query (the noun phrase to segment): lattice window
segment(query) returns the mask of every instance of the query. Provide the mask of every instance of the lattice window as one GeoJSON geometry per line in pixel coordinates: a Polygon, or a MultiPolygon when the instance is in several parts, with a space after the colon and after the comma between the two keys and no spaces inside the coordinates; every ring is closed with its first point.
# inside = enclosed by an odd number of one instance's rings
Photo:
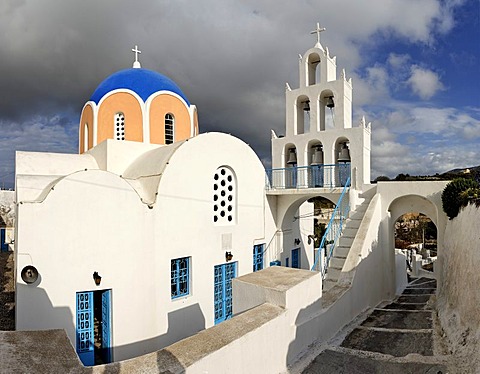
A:
{"type": "Polygon", "coordinates": [[[114,119],[114,136],[115,140],[125,140],[125,118],[124,114],[125,113],[119,112],[115,114],[114,119]]]}
{"type": "Polygon", "coordinates": [[[236,180],[233,171],[227,167],[219,167],[214,175],[213,196],[213,222],[218,225],[235,224],[236,218],[236,180]]]}
{"type": "Polygon", "coordinates": [[[171,260],[171,297],[172,299],[188,295],[189,293],[189,271],[190,257],[186,257],[182,258],[171,260]]]}
{"type": "Polygon", "coordinates": [[[254,245],[253,250],[253,272],[258,271],[263,269],[264,257],[264,250],[265,244],[261,244],[259,245],[254,245]]]}
{"type": "Polygon", "coordinates": [[[174,118],[172,114],[169,113],[165,115],[165,144],[172,144],[174,141],[174,118]]]}

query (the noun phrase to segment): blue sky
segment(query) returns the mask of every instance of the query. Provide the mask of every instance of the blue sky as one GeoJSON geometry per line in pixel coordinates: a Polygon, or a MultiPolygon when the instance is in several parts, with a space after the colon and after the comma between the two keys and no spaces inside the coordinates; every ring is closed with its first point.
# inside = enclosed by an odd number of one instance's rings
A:
{"type": "Polygon", "coordinates": [[[480,164],[480,2],[473,0],[299,0],[292,2],[273,0],[226,0],[170,1],[146,0],[139,3],[109,0],[101,1],[5,0],[0,3],[0,95],[0,187],[12,188],[14,184],[14,155],[16,150],[76,153],[79,115],[83,106],[100,82],[114,72],[131,66],[133,59],[131,48],[136,44],[140,46],[142,67],[155,70],[172,78],[198,108],[201,131],[223,131],[239,137],[252,146],[267,167],[270,161],[270,129],[284,134],[284,88],[287,81],[293,89],[298,86],[298,56],[315,44],[315,36],[310,34],[317,22],[328,29],[322,35],[322,42],[337,59],[337,66],[353,78],[353,123],[357,124],[363,114],[372,124],[372,179],[380,175],[395,177],[398,173],[431,174],[480,164]]]}

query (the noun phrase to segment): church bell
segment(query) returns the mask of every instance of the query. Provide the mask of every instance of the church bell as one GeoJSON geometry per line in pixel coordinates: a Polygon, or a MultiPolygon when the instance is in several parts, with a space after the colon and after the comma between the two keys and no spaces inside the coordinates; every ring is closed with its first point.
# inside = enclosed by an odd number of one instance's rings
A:
{"type": "Polygon", "coordinates": [[[310,110],[310,105],[309,107],[310,100],[309,102],[308,100],[304,102],[303,109],[304,111],[309,112],[310,110]]]}
{"type": "Polygon", "coordinates": [[[330,96],[326,98],[326,107],[331,108],[333,108],[335,105],[333,100],[333,96],[330,96]]]}
{"type": "Polygon", "coordinates": [[[290,148],[289,151],[289,157],[287,161],[287,164],[290,165],[297,164],[297,160],[295,148],[290,148]]]}
{"type": "Polygon", "coordinates": [[[313,166],[318,165],[322,165],[323,163],[323,156],[322,145],[317,145],[312,148],[314,148],[314,152],[312,156],[312,160],[311,165],[313,166]]]}
{"type": "Polygon", "coordinates": [[[349,149],[346,142],[345,143],[344,141],[343,146],[339,154],[338,161],[339,162],[351,162],[350,153],[349,154],[349,149]]]}

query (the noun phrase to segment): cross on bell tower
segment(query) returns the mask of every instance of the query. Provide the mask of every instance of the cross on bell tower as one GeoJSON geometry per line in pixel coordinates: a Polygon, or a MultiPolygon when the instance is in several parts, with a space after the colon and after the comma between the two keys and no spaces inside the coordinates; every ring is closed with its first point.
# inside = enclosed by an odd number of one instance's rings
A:
{"type": "Polygon", "coordinates": [[[141,54],[141,51],[139,50],[137,45],[135,45],[135,48],[131,50],[131,51],[135,53],[135,60],[133,64],[133,68],[141,68],[140,62],[138,60],[138,54],[141,54]]]}
{"type": "Polygon", "coordinates": [[[321,28],[319,23],[317,21],[317,26],[315,30],[311,31],[310,35],[311,34],[317,34],[317,42],[315,46],[316,47],[320,46],[320,33],[327,30],[325,29],[327,28],[321,28]]]}

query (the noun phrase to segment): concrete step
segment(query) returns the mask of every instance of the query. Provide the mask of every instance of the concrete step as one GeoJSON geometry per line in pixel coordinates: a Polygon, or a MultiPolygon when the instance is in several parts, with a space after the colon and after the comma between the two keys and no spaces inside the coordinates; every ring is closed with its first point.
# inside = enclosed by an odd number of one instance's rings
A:
{"type": "Polygon", "coordinates": [[[347,258],[350,248],[349,246],[345,247],[346,246],[336,246],[333,251],[333,257],[340,257],[347,258]]]}
{"type": "Polygon", "coordinates": [[[361,219],[355,219],[349,218],[346,220],[346,224],[345,228],[349,228],[358,229],[361,223],[361,219]]]}
{"type": "Polygon", "coordinates": [[[343,269],[343,266],[345,262],[346,258],[340,257],[331,257],[329,264],[332,267],[339,268],[343,269]]]}
{"type": "Polygon", "coordinates": [[[364,215],[365,215],[365,211],[361,211],[355,210],[349,216],[350,219],[359,220],[363,219],[364,215]]]}
{"type": "Polygon", "coordinates": [[[323,292],[330,290],[333,286],[337,284],[337,280],[332,280],[327,278],[323,280],[323,292]]]}
{"type": "Polygon", "coordinates": [[[343,247],[347,247],[350,248],[353,243],[354,239],[354,237],[347,237],[343,235],[339,237],[338,244],[338,245],[343,247]]]}
{"type": "Polygon", "coordinates": [[[329,265],[326,276],[327,279],[336,281],[339,279],[341,272],[341,270],[343,269],[330,266],[329,265]]]}
{"type": "Polygon", "coordinates": [[[344,230],[342,234],[343,235],[347,237],[355,237],[357,232],[358,232],[358,228],[350,227],[347,225],[344,230]]]}

